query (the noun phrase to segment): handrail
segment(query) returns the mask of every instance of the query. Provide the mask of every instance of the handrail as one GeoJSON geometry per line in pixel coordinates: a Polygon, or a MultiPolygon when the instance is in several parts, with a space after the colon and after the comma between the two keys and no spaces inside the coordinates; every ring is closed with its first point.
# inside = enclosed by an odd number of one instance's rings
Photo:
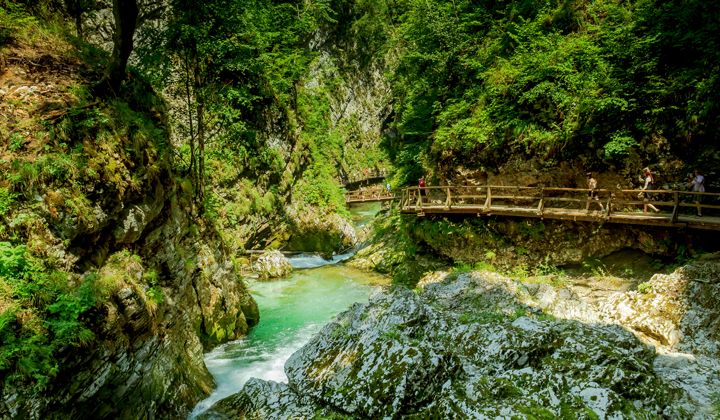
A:
{"type": "Polygon", "coordinates": [[[363,174],[359,176],[344,178],[340,180],[343,185],[358,183],[365,181],[374,179],[383,178],[387,175],[387,170],[374,170],[371,172],[366,173],[368,174],[363,174]]]}
{"type": "MultiPolygon", "coordinates": [[[[640,219],[632,213],[637,211],[637,206],[644,206],[672,207],[671,217],[667,220],[674,224],[679,222],[679,208],[695,208],[699,212],[703,210],[720,210],[720,193],[668,190],[619,189],[598,189],[532,186],[488,185],[446,185],[444,186],[408,187],[401,190],[400,197],[401,210],[405,212],[415,212],[423,216],[426,210],[435,213],[466,213],[489,214],[501,212],[519,215],[529,212],[534,212],[540,217],[552,213],[555,218],[561,218],[563,212],[567,213],[567,218],[588,217],[577,212],[584,211],[587,215],[598,216],[607,220],[632,217],[636,224],[640,219]],[[591,207],[596,205],[602,212],[591,212],[591,207]],[[582,207],[575,207],[572,203],[582,203],[582,207]]],[[[659,220],[670,212],[664,214],[643,216],[648,220],[659,220]]],[[[710,224],[720,225],[720,217],[718,220],[699,223],[704,226],[710,224]]]]}

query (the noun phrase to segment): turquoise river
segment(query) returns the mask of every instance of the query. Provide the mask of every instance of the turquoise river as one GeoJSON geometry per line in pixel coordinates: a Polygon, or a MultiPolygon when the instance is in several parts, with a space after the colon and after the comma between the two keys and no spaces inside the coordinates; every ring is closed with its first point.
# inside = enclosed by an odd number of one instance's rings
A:
{"type": "MultiPolygon", "coordinates": [[[[215,379],[217,387],[211,395],[196,406],[190,417],[193,418],[221,399],[241,390],[246,381],[252,377],[281,382],[287,381],[284,371],[284,364],[291,354],[302,346],[330,320],[356,302],[366,302],[373,290],[389,282],[385,277],[355,269],[341,262],[352,254],[343,254],[327,261],[316,255],[302,255],[290,258],[290,262],[296,269],[289,277],[270,281],[247,280],[248,285],[260,308],[261,318],[259,325],[253,328],[246,338],[225,344],[206,354],[205,363],[215,379]]],[[[379,205],[365,205],[351,209],[355,225],[360,229],[379,209],[379,205]]]]}

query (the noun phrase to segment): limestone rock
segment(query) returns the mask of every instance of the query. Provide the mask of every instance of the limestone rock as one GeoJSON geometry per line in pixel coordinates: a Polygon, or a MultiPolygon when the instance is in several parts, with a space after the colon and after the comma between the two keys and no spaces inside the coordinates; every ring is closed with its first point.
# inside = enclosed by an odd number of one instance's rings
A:
{"type": "Polygon", "coordinates": [[[268,419],[275,418],[295,419],[306,418],[312,418],[319,409],[308,396],[301,396],[291,390],[287,384],[260,380],[252,377],[244,387],[242,392],[226,398],[213,405],[210,409],[200,415],[198,419],[214,420],[235,419],[239,417],[244,418],[268,419]]]}
{"type": "MultiPolygon", "coordinates": [[[[402,289],[373,296],[367,305],[357,304],[341,314],[287,361],[285,369],[290,383],[281,389],[262,381],[253,381],[234,401],[242,400],[243,411],[233,411],[226,402],[221,406],[227,415],[243,415],[260,406],[265,418],[282,418],[289,414],[282,404],[267,403],[274,397],[290,402],[310,396],[316,408],[359,418],[473,418],[522,417],[541,414],[554,417],[594,415],[602,418],[679,416],[685,408],[679,387],[666,380],[654,370],[656,351],[620,326],[543,317],[537,295],[540,290],[498,275],[474,273],[447,276],[443,279],[429,278],[421,294],[402,289]]],[[[572,294],[559,290],[546,303],[553,308],[559,306],[550,302],[572,299],[572,294]]]]}
{"type": "Polygon", "coordinates": [[[290,250],[308,252],[317,252],[329,254],[346,250],[357,243],[356,231],[350,222],[337,214],[324,214],[318,209],[311,208],[297,209],[291,206],[287,210],[287,214],[292,223],[290,237],[287,244],[286,249],[290,250]]]}
{"type": "Polygon", "coordinates": [[[280,251],[272,250],[261,255],[252,265],[253,270],[258,273],[259,277],[262,279],[267,279],[281,277],[288,275],[293,269],[289,261],[280,251]]]}
{"type": "Polygon", "coordinates": [[[164,202],[164,192],[161,184],[157,184],[155,193],[151,195],[147,201],[143,203],[130,206],[125,211],[122,222],[118,225],[114,232],[115,239],[119,243],[132,243],[138,240],[149,223],[156,218],[162,209],[164,202]]]}

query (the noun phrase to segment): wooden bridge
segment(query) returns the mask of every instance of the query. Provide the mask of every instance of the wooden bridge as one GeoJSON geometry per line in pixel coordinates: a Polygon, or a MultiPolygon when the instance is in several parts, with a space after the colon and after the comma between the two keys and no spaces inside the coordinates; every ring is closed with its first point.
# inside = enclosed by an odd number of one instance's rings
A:
{"type": "Polygon", "coordinates": [[[395,198],[395,194],[382,188],[383,189],[370,189],[364,190],[364,189],[352,191],[348,191],[345,196],[346,202],[347,204],[368,202],[378,202],[391,201],[395,198]]]}
{"type": "Polygon", "coordinates": [[[383,182],[385,180],[387,173],[383,170],[373,170],[354,177],[353,176],[346,178],[341,179],[341,182],[344,187],[350,190],[356,189],[361,186],[367,186],[383,182]]]}
{"type": "Polygon", "coordinates": [[[639,190],[594,190],[597,200],[589,197],[589,189],[506,186],[433,186],[424,188],[414,187],[403,189],[400,195],[401,212],[421,216],[432,214],[474,214],[478,216],[502,216],[627,224],[715,230],[720,230],[720,194],[669,190],[654,190],[650,192],[639,190]],[[700,208],[704,217],[696,216],[697,206],[693,201],[701,197],[700,208]],[[643,207],[651,204],[661,211],[655,212],[650,209],[644,214],[643,207]]]}

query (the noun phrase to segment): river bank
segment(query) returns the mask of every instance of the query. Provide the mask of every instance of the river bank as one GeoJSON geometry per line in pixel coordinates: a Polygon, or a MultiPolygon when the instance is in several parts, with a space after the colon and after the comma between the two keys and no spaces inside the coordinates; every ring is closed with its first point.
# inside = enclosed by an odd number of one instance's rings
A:
{"type": "MultiPolygon", "coordinates": [[[[366,303],[372,293],[388,285],[390,281],[387,277],[341,264],[355,253],[351,251],[326,259],[317,254],[302,254],[292,256],[286,259],[295,270],[289,275],[273,280],[248,279],[247,283],[251,294],[260,308],[262,320],[245,338],[219,346],[205,355],[205,363],[216,382],[216,388],[209,397],[199,403],[189,417],[197,417],[219,400],[240,391],[247,381],[253,378],[283,382],[288,381],[283,369],[286,360],[313,337],[328,322],[339,313],[357,303],[366,303]]],[[[372,219],[380,208],[375,204],[356,206],[351,210],[354,224],[359,230],[372,219]]]]}
{"type": "Polygon", "coordinates": [[[580,293],[576,287],[526,283],[491,272],[435,273],[423,278],[416,293],[402,288],[375,296],[365,305],[356,305],[330,322],[285,364],[288,384],[259,380],[250,380],[242,391],[220,402],[206,413],[211,418],[257,417],[261,418],[330,416],[373,417],[432,417],[563,416],[707,418],[718,414],[720,374],[718,329],[720,286],[720,255],[709,255],[667,274],[654,275],[643,290],[609,291],[602,296],[580,293]]]}

